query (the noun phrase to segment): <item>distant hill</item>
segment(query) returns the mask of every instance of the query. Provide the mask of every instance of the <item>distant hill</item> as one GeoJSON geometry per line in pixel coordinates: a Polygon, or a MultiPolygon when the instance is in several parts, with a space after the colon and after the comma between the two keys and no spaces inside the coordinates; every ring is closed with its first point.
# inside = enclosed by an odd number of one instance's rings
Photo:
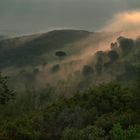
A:
{"type": "Polygon", "coordinates": [[[135,140],[140,140],[140,98],[139,94],[140,88],[140,38],[132,39],[125,36],[121,36],[117,34],[101,32],[102,33],[92,33],[84,31],[66,30],[61,30],[42,34],[38,34],[2,40],[0,42],[0,109],[0,140],[16,140],[20,139],[35,140],[45,140],[89,140],[93,139],[97,140],[135,140]],[[9,76],[8,80],[4,75],[9,76]]]}
{"type": "Polygon", "coordinates": [[[0,68],[2,68],[12,66],[34,65],[35,65],[39,64],[42,60],[41,61],[41,56],[46,53],[47,55],[50,51],[60,49],[66,46],[67,44],[76,42],[87,37],[91,34],[93,34],[91,32],[78,30],[55,30],[57,31],[53,31],[46,33],[38,34],[26,36],[24,36],[13,38],[2,40],[0,42],[0,68]]]}
{"type": "Polygon", "coordinates": [[[72,93],[78,90],[103,83],[107,83],[113,81],[120,82],[124,84],[130,84],[135,77],[136,69],[136,65],[139,64],[140,56],[140,40],[139,38],[135,40],[125,37],[119,37],[119,35],[115,35],[112,33],[95,33],[86,31],[76,30],[58,30],[45,33],[6,39],[0,41],[0,67],[3,72],[11,76],[11,82],[12,86],[16,85],[20,89],[35,87],[38,89],[46,88],[46,85],[52,86],[56,93],[72,93]],[[114,37],[116,38],[116,42],[111,42],[114,41],[114,37]]]}

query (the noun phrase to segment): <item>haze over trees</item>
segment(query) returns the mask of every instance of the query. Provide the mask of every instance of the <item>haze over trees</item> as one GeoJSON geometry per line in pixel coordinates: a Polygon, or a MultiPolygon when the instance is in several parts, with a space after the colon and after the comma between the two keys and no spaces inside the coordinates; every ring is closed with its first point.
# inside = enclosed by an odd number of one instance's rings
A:
{"type": "MultiPolygon", "coordinates": [[[[125,140],[138,139],[140,138],[139,105],[139,97],[137,85],[134,84],[133,88],[128,87],[124,87],[118,84],[114,83],[107,84],[103,84],[99,86],[95,86],[81,93],[76,93],[73,97],[69,98],[61,98],[55,102],[49,104],[44,108],[37,109],[28,111],[26,109],[26,116],[23,111],[18,117],[17,114],[20,108],[18,105],[16,109],[12,114],[13,118],[9,116],[5,116],[4,112],[0,115],[1,119],[0,122],[0,138],[6,140],[12,139],[13,140],[17,139],[36,140],[46,139],[51,140],[59,139],[70,140],[90,140],[94,139],[111,140],[125,140]],[[131,90],[134,88],[136,90],[131,90]]],[[[33,104],[33,102],[29,102],[29,104],[24,105],[24,108],[33,104]]],[[[17,104],[13,105],[7,108],[12,109],[17,104]]],[[[139,82],[140,77],[138,77],[139,82]]]]}
{"type": "MultiPolygon", "coordinates": [[[[31,48],[24,48],[26,46],[14,46],[16,56],[9,48],[7,51],[7,47],[3,44],[9,44],[9,41],[3,42],[5,41],[0,42],[2,52],[9,52],[7,56],[0,56],[4,62],[1,65],[3,73],[0,76],[0,140],[139,140],[140,138],[140,88],[140,68],[139,64],[140,52],[139,37],[135,40],[124,37],[119,38],[118,42],[111,43],[111,50],[99,51],[89,57],[75,57],[72,60],[73,56],[77,56],[74,52],[81,50],[86,47],[81,43],[79,47],[68,45],[71,39],[68,37],[73,36],[72,30],[66,37],[66,31],[60,33],[52,32],[48,34],[49,38],[53,37],[57,41],[61,38],[61,45],[54,45],[51,39],[50,43],[53,47],[51,51],[46,47],[48,43],[44,40],[47,38],[45,35],[28,42],[31,46],[31,48]],[[23,63],[23,56],[20,60],[21,49],[23,52],[22,56],[28,49],[30,50],[31,55],[27,57],[32,60],[26,64],[19,65],[18,61],[23,63]],[[10,75],[10,79],[5,78],[4,74],[10,75]],[[40,46],[41,48],[40,52],[36,52],[40,46]],[[16,89],[16,97],[14,91],[9,89],[16,89]],[[35,51],[31,51],[35,46],[35,51]],[[45,53],[47,49],[50,53],[45,53]],[[69,58],[69,51],[71,57],[69,58]],[[9,62],[6,61],[11,58],[9,62]],[[63,40],[64,36],[66,40],[63,40]],[[64,42],[67,40],[68,43],[64,42]]],[[[77,39],[78,37],[79,33],[74,32],[77,39]]],[[[83,36],[83,32],[79,36],[83,36]]],[[[26,58],[27,53],[24,57],[26,58]]]]}
{"type": "Polygon", "coordinates": [[[119,37],[117,40],[118,42],[120,47],[124,53],[127,53],[131,51],[131,50],[134,46],[135,45],[133,39],[131,39],[123,37],[119,37]]]}

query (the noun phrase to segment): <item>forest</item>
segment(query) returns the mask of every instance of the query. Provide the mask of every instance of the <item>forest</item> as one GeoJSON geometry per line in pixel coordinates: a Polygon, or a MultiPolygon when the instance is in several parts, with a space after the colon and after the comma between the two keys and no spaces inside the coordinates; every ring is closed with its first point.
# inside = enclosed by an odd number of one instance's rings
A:
{"type": "MultiPolygon", "coordinates": [[[[94,42],[96,43],[104,40],[105,35],[91,33],[80,31],[53,31],[46,35],[46,34],[40,36],[28,42],[26,40],[32,38],[31,36],[9,39],[0,41],[1,58],[0,89],[0,140],[140,140],[140,65],[139,61],[140,55],[140,38],[133,39],[121,36],[116,38],[114,42],[110,43],[109,49],[105,50],[98,50],[94,53],[88,56],[86,50],[94,50],[96,45],[87,47],[87,42],[89,42],[89,38],[84,42],[79,45],[80,42],[69,45],[69,42],[79,39],[84,41],[86,36],[90,36],[93,40],[93,36],[95,38],[94,42]],[[59,44],[53,44],[51,38],[60,40],[59,44]],[[54,45],[52,49],[52,55],[48,56],[49,47],[54,45]],[[85,56],[76,54],[76,50],[85,54],[85,56]],[[63,37],[68,38],[63,42],[63,37]],[[21,42],[24,37],[25,43],[21,42]],[[4,52],[8,54],[10,55],[4,55],[4,52]],[[12,43],[11,47],[8,46],[12,43]]],[[[109,40],[112,35],[108,35],[109,40]]]]}
{"type": "MultiPolygon", "coordinates": [[[[44,107],[43,107],[37,103],[36,97],[32,96],[25,96],[19,99],[17,99],[15,91],[10,90],[7,84],[8,79],[4,76],[0,75],[0,139],[3,140],[140,140],[140,93],[139,95],[140,88],[140,66],[136,66],[136,78],[131,86],[123,86],[114,82],[91,87],[81,92],[75,93],[72,97],[66,98],[62,96],[56,101],[49,103],[44,107]]],[[[40,96],[41,101],[43,97],[40,96]]]]}
{"type": "Polygon", "coordinates": [[[0,140],[140,140],[140,0],[0,0],[0,140]]]}

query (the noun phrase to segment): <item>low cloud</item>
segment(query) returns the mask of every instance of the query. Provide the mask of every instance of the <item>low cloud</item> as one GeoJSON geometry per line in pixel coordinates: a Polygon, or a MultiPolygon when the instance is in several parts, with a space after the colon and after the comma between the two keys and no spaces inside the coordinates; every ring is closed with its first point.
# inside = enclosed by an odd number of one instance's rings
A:
{"type": "Polygon", "coordinates": [[[128,36],[134,38],[138,36],[139,36],[140,32],[140,11],[130,11],[126,12],[120,13],[114,16],[113,19],[110,20],[102,30],[111,32],[117,32],[121,34],[121,35],[128,36]]]}

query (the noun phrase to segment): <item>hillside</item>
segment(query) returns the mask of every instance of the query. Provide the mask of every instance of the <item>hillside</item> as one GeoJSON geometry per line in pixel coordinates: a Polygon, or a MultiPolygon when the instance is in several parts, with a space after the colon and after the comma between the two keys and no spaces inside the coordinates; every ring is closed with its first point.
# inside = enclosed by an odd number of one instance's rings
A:
{"type": "Polygon", "coordinates": [[[0,64],[2,75],[0,72],[0,139],[5,140],[60,140],[139,140],[140,138],[140,98],[139,94],[140,86],[140,38],[133,39],[116,34],[110,33],[92,33],[84,31],[64,30],[59,31],[54,31],[47,33],[8,39],[0,41],[0,64]],[[10,76],[10,79],[4,76],[5,75],[10,76]]]}
{"type": "Polygon", "coordinates": [[[52,31],[47,33],[39,34],[28,36],[19,37],[15,38],[12,38],[0,41],[0,68],[8,67],[13,66],[33,65],[36,65],[40,63],[44,63],[42,62],[47,60],[41,60],[42,55],[47,55],[52,51],[61,49],[67,46],[68,44],[73,43],[81,39],[85,38],[92,33],[86,31],[66,30],[61,30],[59,31],[52,31]]]}
{"type": "Polygon", "coordinates": [[[121,40],[119,42],[119,35],[111,33],[94,33],[85,31],[71,30],[60,30],[56,31],[53,31],[46,33],[7,39],[0,41],[0,66],[2,71],[5,75],[9,75],[11,79],[10,85],[15,88],[16,84],[16,90],[26,90],[30,89],[39,91],[43,89],[47,91],[48,85],[54,89],[54,93],[59,93],[63,94],[67,91],[68,96],[78,90],[82,90],[91,86],[96,85],[103,83],[108,83],[112,81],[116,81],[123,84],[127,85],[131,83],[135,77],[135,66],[139,63],[140,53],[140,43],[139,39],[134,40],[126,37],[120,37],[121,40]]]}

